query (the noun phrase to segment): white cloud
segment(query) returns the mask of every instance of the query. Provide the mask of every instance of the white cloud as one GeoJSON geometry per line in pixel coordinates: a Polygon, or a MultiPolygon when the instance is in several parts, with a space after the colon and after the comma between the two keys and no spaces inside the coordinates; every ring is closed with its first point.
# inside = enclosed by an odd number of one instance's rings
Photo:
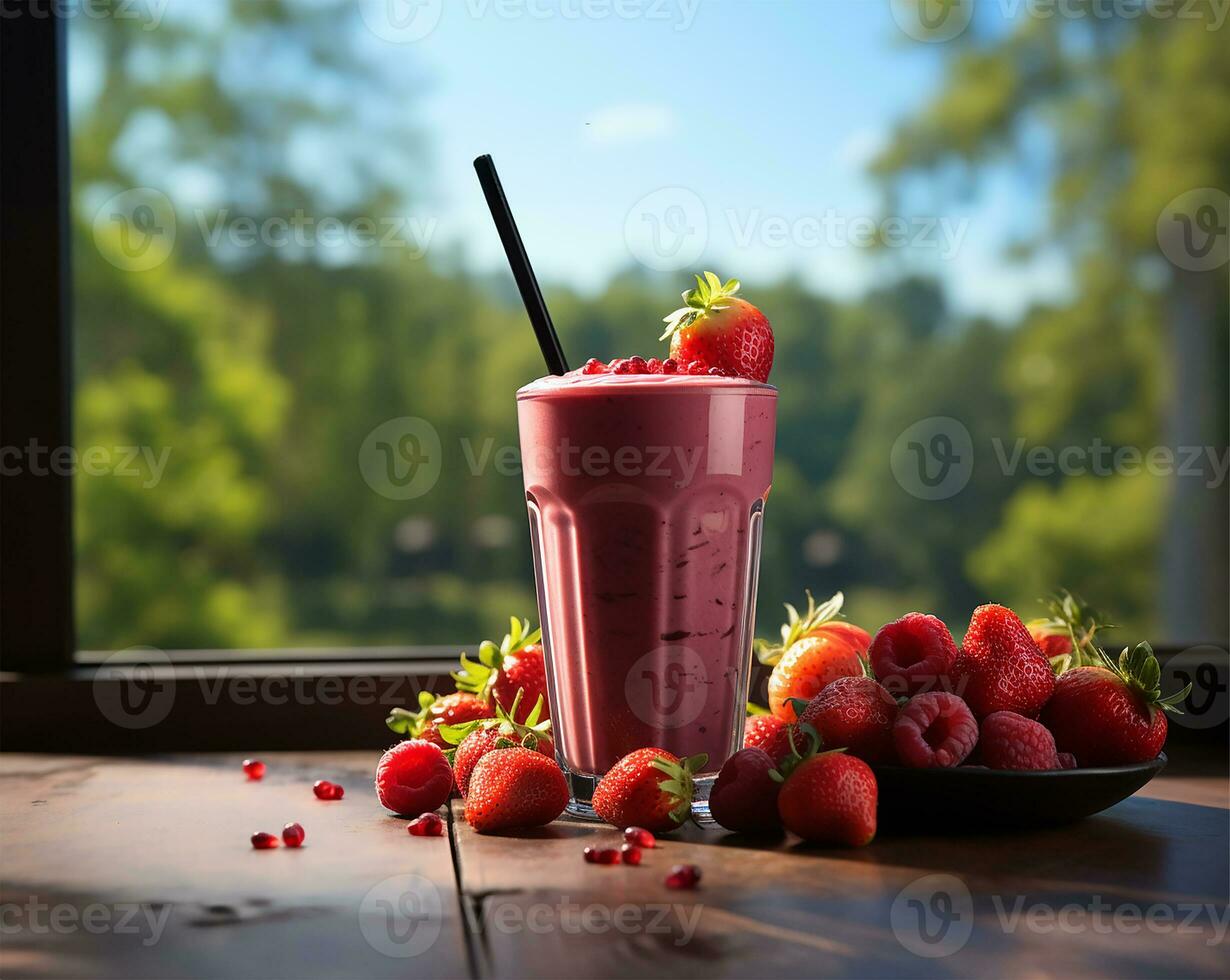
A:
{"type": "Polygon", "coordinates": [[[594,145],[609,146],[622,145],[645,141],[665,134],[674,127],[674,115],[670,108],[662,105],[644,104],[625,104],[606,107],[598,110],[585,122],[584,131],[586,141],[594,145]]]}

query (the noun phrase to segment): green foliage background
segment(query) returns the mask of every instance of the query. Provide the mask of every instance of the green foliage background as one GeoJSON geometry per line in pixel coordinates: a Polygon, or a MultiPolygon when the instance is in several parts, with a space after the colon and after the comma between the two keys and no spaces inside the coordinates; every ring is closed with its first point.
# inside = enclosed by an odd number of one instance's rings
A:
{"type": "MultiPolygon", "coordinates": [[[[94,236],[88,201],[142,182],[141,168],[114,148],[136,113],[153,114],[173,127],[177,160],[207,159],[234,191],[217,213],[375,215],[402,210],[403,190],[367,165],[373,144],[416,160],[430,143],[405,124],[354,134],[346,105],[389,97],[375,68],[345,60],[329,42],[331,10],[266,4],[235,4],[222,26],[142,30],[117,18],[80,19],[73,38],[101,52],[102,95],[73,120],[78,445],[172,447],[165,474],[156,488],[109,476],[78,479],[79,625],[82,648],[468,643],[499,630],[510,612],[533,614],[532,582],[519,475],[472,474],[461,445],[516,446],[513,391],[541,370],[530,332],[506,284],[474,277],[449,256],[417,259],[395,248],[345,264],[273,250],[240,257],[211,253],[197,235],[182,235],[170,260],[152,271],[125,274],[106,261],[94,236]],[[446,446],[441,481],[426,497],[402,503],[372,493],[356,466],[358,448],[372,427],[400,414],[429,418],[446,446]],[[231,30],[265,31],[347,92],[344,102],[325,107],[302,91],[226,89],[210,69],[231,30]],[[360,193],[341,201],[294,177],[279,163],[290,122],[309,122],[352,146],[360,193]],[[138,66],[162,58],[155,77],[138,66]]],[[[1189,394],[1176,386],[1175,350],[1193,346],[1213,369],[1203,441],[1227,445],[1225,276],[1181,277],[1158,256],[1153,225],[1169,200],[1191,187],[1230,187],[1230,65],[1221,35],[1178,21],[1023,20],[1009,32],[951,42],[946,83],[873,165],[890,211],[921,190],[938,200],[990,162],[1017,154],[1026,128],[1043,133],[1054,159],[1048,234],[1021,247],[1061,246],[1078,275],[1071,302],[1033,309],[1011,329],[955,318],[936,282],[907,277],[851,303],[815,295],[795,281],[745,282],[745,294],[770,314],[778,338],[779,452],[766,529],[759,611],[763,630],[772,630],[783,601],[845,589],[851,618],[872,629],[914,607],[940,613],[960,632],[973,604],[996,599],[1034,616],[1037,597],[1061,584],[1084,593],[1138,637],[1183,634],[1184,624],[1169,613],[1162,550],[1175,510],[1175,481],[1145,475],[1071,478],[1003,474],[989,451],[991,438],[1049,445],[1167,445],[1172,407],[1189,394]],[[889,473],[889,447],[914,420],[949,414],[969,427],[977,452],[974,480],[954,499],[928,503],[906,494],[889,473]],[[1207,290],[1211,318],[1182,322],[1174,300],[1207,290]]],[[[681,282],[628,270],[595,298],[554,287],[548,297],[567,350],[605,356],[647,349],[681,282]]],[[[1176,587],[1194,592],[1201,630],[1226,635],[1224,522],[1219,562],[1197,564],[1176,587]]],[[[1224,486],[1198,507],[1226,515],[1224,486]]]]}

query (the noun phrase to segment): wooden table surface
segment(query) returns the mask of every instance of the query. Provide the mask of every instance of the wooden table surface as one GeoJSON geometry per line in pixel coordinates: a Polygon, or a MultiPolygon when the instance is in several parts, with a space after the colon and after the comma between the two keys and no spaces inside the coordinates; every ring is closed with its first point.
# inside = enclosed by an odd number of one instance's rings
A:
{"type": "Polygon", "coordinates": [[[751,841],[713,829],[689,827],[646,854],[642,867],[586,865],[582,846],[618,842],[616,830],[566,820],[529,834],[480,837],[454,812],[445,838],[414,839],[375,802],[371,753],[267,754],[268,774],[259,784],[245,781],[236,756],[179,756],[148,760],[0,754],[0,977],[491,977],[1150,976],[1225,976],[1230,973],[1227,779],[1214,776],[1160,777],[1137,796],[1077,825],[1034,832],[957,838],[885,835],[863,850],[840,850],[751,841]],[[253,851],[247,835],[296,820],[308,831],[302,850],[253,851]],[[704,882],[693,892],[670,891],[662,878],[678,861],[700,864],[704,882]],[[317,802],[310,787],[317,777],[340,781],[347,791],[341,802],[317,802]]]}

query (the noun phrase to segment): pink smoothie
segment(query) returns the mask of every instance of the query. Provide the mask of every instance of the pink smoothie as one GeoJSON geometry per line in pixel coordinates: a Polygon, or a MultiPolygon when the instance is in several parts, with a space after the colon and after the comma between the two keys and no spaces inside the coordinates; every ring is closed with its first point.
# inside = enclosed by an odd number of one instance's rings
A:
{"type": "Polygon", "coordinates": [[[556,745],[560,759],[573,776],[601,776],[621,755],[651,745],[685,756],[708,753],[706,772],[716,772],[741,741],[749,675],[762,508],[770,487],[775,431],[776,388],[747,380],[704,376],[572,374],[538,380],[518,391],[518,417],[556,745]]]}

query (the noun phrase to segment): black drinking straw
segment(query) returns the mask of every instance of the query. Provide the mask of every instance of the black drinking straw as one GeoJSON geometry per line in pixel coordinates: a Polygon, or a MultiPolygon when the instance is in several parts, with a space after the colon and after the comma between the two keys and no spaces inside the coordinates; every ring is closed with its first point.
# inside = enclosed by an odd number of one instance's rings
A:
{"type": "Polygon", "coordinates": [[[567,362],[504,192],[491,156],[484,153],[473,161],[475,169],[527,312],[549,371],[556,376],[568,372],[567,362]]]}

